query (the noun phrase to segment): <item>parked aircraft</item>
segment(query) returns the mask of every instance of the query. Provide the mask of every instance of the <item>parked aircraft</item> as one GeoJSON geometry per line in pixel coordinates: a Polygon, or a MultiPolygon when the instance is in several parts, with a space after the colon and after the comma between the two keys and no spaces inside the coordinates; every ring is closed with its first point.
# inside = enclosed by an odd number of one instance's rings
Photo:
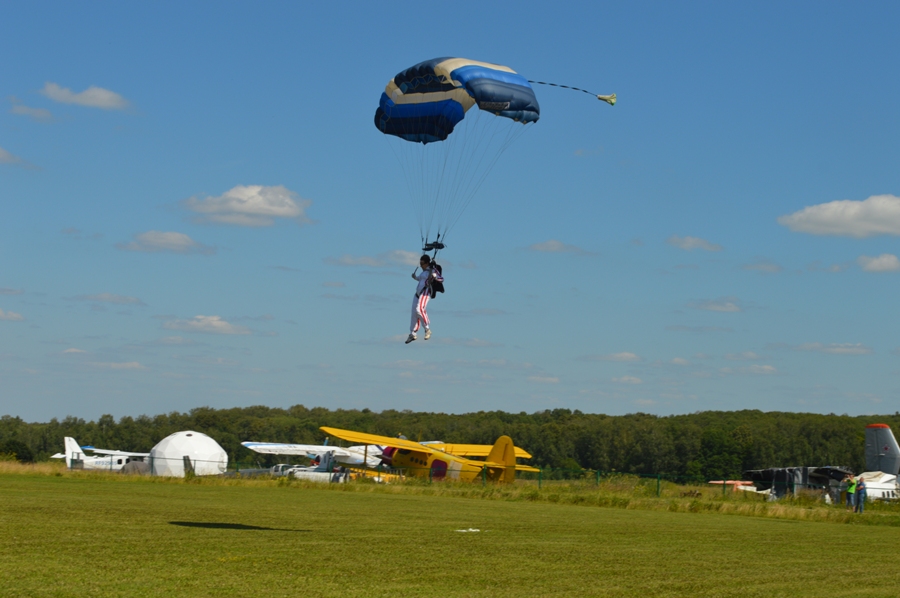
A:
{"type": "Polygon", "coordinates": [[[888,424],[877,424],[866,425],[865,447],[866,469],[871,472],[881,472],[895,476],[900,474],[900,448],[888,424]]]}
{"type": "Polygon", "coordinates": [[[900,485],[898,485],[898,474],[900,474],[900,448],[888,424],[877,423],[866,425],[865,447],[866,471],[860,475],[865,481],[867,495],[868,499],[876,499],[895,500],[900,497],[900,485]]]}
{"type": "Polygon", "coordinates": [[[71,437],[64,438],[65,453],[58,453],[51,456],[51,458],[65,459],[68,469],[74,469],[120,471],[127,463],[134,461],[142,461],[150,455],[150,453],[139,453],[114,450],[98,449],[91,447],[82,447],[71,437]],[[99,456],[89,456],[85,454],[86,449],[99,456]]]}
{"type": "MultiPolygon", "coordinates": [[[[362,466],[364,461],[369,468],[376,468],[382,463],[391,464],[391,456],[384,457],[384,447],[377,445],[362,445],[346,447],[333,446],[328,444],[316,445],[256,442],[246,441],[241,444],[247,448],[262,454],[267,454],[301,456],[319,460],[328,453],[332,453],[335,461],[344,465],[355,467],[362,466]]],[[[450,444],[439,441],[426,441],[419,444],[460,457],[475,457],[486,458],[493,447],[489,445],[461,444],[450,444]]],[[[530,459],[532,455],[518,447],[514,447],[516,458],[530,459]]]]}
{"type": "MultiPolygon", "coordinates": [[[[326,427],[319,429],[334,437],[352,442],[378,446],[382,451],[381,460],[391,467],[404,470],[409,475],[434,479],[449,479],[465,481],[473,481],[484,477],[491,481],[513,482],[517,471],[528,471],[539,472],[536,468],[516,463],[517,450],[509,436],[501,436],[484,456],[486,460],[480,461],[459,456],[434,447],[451,445],[421,443],[408,440],[326,427]]],[[[477,449],[477,453],[483,453],[482,449],[477,449]]]]}
{"type": "Polygon", "coordinates": [[[329,451],[318,457],[318,463],[310,466],[300,466],[284,464],[275,465],[272,469],[272,475],[292,477],[298,479],[320,482],[333,483],[345,483],[350,477],[350,473],[343,467],[337,467],[333,452],[329,451]]]}
{"type": "MultiPolygon", "coordinates": [[[[900,473],[900,448],[888,424],[875,423],[866,426],[865,447],[866,471],[857,475],[865,480],[867,496],[869,500],[877,499],[894,500],[900,498],[900,485],[897,478],[900,473]]],[[[772,489],[773,495],[779,497],[799,489],[818,488],[827,490],[832,496],[834,501],[839,501],[841,493],[846,487],[845,478],[854,472],[842,467],[826,466],[824,467],[787,467],[745,471],[744,476],[754,481],[757,488],[761,490],[772,489]]]]}
{"type": "Polygon", "coordinates": [[[311,458],[319,458],[328,453],[332,453],[334,460],[341,464],[358,467],[364,463],[371,468],[376,468],[381,463],[382,447],[376,445],[343,447],[323,445],[289,444],[283,443],[249,442],[241,442],[247,448],[261,454],[290,455],[303,456],[311,458]]]}

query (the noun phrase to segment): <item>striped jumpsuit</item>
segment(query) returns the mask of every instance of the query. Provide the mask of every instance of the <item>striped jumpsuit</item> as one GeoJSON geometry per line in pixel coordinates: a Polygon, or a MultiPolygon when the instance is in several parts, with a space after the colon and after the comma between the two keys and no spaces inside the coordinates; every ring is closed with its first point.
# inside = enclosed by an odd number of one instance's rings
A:
{"type": "Polygon", "coordinates": [[[427,314],[426,307],[431,298],[431,293],[430,282],[434,275],[433,269],[429,268],[422,271],[416,278],[418,282],[417,287],[412,306],[410,333],[415,335],[422,323],[427,331],[430,327],[430,321],[427,314]]]}

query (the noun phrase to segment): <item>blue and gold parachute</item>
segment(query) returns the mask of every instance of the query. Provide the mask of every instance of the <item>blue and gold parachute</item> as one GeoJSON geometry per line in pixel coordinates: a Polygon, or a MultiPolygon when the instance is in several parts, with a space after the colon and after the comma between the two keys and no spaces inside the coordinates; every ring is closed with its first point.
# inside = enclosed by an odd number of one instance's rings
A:
{"type": "Polygon", "coordinates": [[[386,86],[375,115],[375,126],[384,133],[397,136],[408,141],[426,143],[445,140],[473,106],[477,105],[479,109],[521,123],[532,123],[539,119],[540,109],[532,87],[526,79],[508,67],[460,58],[437,58],[422,62],[399,73],[386,86]]]}
{"type": "Polygon", "coordinates": [[[460,58],[445,57],[424,61],[402,71],[390,80],[381,96],[374,120],[376,127],[390,140],[395,140],[391,147],[401,164],[417,213],[423,244],[433,239],[439,243],[465,210],[499,157],[527,127],[521,126],[536,122],[540,115],[539,105],[529,81],[506,66],[460,58]]]}

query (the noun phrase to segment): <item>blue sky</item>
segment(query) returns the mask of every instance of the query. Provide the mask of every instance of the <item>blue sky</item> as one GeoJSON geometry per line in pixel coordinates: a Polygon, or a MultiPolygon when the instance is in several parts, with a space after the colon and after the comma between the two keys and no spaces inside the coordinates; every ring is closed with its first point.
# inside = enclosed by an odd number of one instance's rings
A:
{"type": "Polygon", "coordinates": [[[36,421],[53,417],[154,414],[203,406],[292,405],[437,411],[577,409],[605,413],[754,409],[862,414],[896,412],[900,369],[896,300],[900,275],[900,119],[894,3],[560,3],[526,3],[511,13],[501,5],[406,2],[356,7],[318,3],[57,3],[7,4],[0,20],[0,255],[0,413],[36,421]],[[442,255],[448,292],[431,302],[434,337],[405,345],[420,233],[401,167],[372,120],[384,84],[401,69],[435,56],[458,56],[508,65],[528,78],[619,94],[614,108],[576,92],[537,86],[542,118],[506,151],[455,228],[442,255]]]}

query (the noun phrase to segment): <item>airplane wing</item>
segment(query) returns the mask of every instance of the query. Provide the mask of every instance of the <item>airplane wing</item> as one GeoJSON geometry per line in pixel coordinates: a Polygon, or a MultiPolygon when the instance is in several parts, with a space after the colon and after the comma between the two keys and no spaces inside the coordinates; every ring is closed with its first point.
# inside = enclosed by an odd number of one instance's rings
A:
{"type": "Polygon", "coordinates": [[[334,452],[335,456],[342,457],[349,457],[354,456],[348,451],[338,446],[295,444],[256,442],[242,442],[241,444],[247,448],[256,452],[266,454],[306,456],[310,454],[319,455],[329,452],[334,452]]]}
{"type": "Polygon", "coordinates": [[[355,442],[363,444],[385,446],[430,453],[437,452],[431,445],[424,445],[420,443],[408,440],[352,431],[345,430],[323,426],[319,429],[327,434],[351,442],[355,442]]]}
{"type": "MultiPolygon", "coordinates": [[[[492,449],[492,445],[456,444],[452,444],[437,442],[427,442],[427,446],[461,457],[487,457],[492,449]]],[[[514,447],[516,458],[529,459],[533,456],[519,447],[514,447]]]]}
{"type": "Polygon", "coordinates": [[[81,447],[91,451],[96,454],[109,455],[121,456],[134,457],[149,457],[151,453],[143,453],[129,452],[114,450],[97,449],[90,447],[81,447]]]}
{"type": "Polygon", "coordinates": [[[56,459],[65,459],[66,457],[66,455],[62,453],[57,453],[53,455],[49,458],[56,459]]]}

